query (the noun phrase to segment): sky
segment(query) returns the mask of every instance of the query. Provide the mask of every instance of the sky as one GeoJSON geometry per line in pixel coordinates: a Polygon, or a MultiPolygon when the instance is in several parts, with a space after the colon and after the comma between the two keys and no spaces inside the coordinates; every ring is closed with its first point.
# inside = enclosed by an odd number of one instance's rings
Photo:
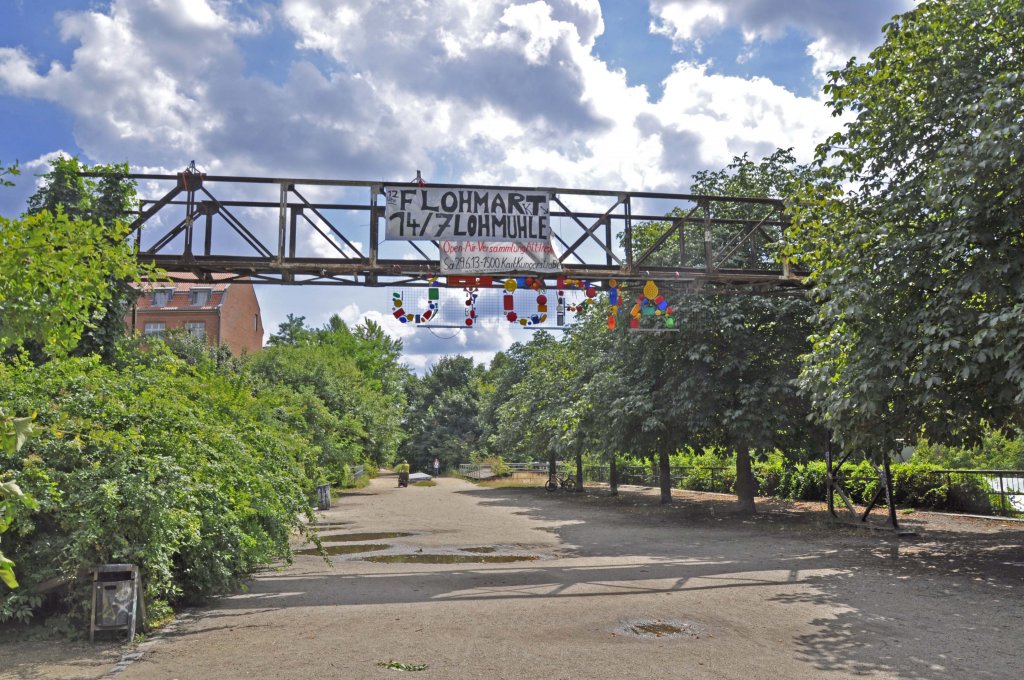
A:
{"type": "MultiPolygon", "coordinates": [[[[842,125],[828,110],[822,90],[828,71],[867,54],[882,41],[881,27],[893,16],[913,8],[911,0],[62,0],[0,0],[0,164],[21,163],[15,188],[0,189],[0,215],[17,215],[55,154],[77,155],[85,164],[127,162],[135,172],[176,173],[192,161],[209,174],[410,182],[418,169],[430,183],[489,184],[686,193],[694,172],[720,169],[745,152],[756,160],[779,148],[792,148],[799,161],[810,161],[815,145],[842,125]]],[[[424,330],[398,324],[391,314],[391,291],[385,289],[259,286],[257,292],[268,333],[291,313],[318,327],[335,313],[351,324],[371,318],[404,343],[406,364],[420,373],[445,354],[466,354],[481,362],[530,334],[504,323],[475,330],[424,330]]]]}

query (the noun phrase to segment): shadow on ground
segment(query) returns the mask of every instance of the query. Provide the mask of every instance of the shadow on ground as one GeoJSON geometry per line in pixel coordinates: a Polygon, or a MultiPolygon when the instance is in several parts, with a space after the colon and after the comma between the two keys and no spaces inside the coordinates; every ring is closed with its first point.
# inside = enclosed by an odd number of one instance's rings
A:
{"type": "Polygon", "coordinates": [[[247,593],[225,599],[202,617],[213,622],[237,609],[332,606],[554,598],[584,606],[589,598],[728,589],[772,589],[765,601],[783,604],[813,603],[831,612],[811,622],[816,631],[793,640],[798,654],[817,669],[854,675],[890,674],[905,678],[944,680],[969,672],[975,678],[1015,678],[1015,632],[1024,620],[1020,591],[1024,578],[1024,529],[981,533],[924,530],[925,521],[914,518],[921,536],[909,538],[833,525],[822,513],[768,512],[752,518],[735,514],[729,502],[678,502],[668,507],[658,505],[657,498],[631,492],[612,498],[605,493],[549,494],[537,489],[495,488],[463,490],[484,505],[501,506],[528,518],[556,536],[561,549],[551,556],[525,545],[509,548],[540,553],[546,560],[507,566],[468,566],[376,572],[371,579],[359,574],[293,575],[282,573],[259,578],[247,593]],[[799,594],[777,594],[780,585],[800,584],[799,594]],[[574,565],[577,557],[587,557],[586,565],[574,565]],[[911,607],[896,606],[910,597],[911,607]],[[601,558],[615,558],[602,566],[601,558]]]}

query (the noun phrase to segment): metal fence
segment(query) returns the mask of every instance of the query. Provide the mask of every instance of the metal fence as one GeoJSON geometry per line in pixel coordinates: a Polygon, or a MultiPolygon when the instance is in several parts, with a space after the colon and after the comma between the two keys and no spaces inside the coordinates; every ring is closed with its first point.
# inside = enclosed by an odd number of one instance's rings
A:
{"type": "MultiPolygon", "coordinates": [[[[922,472],[935,481],[929,486],[950,496],[972,497],[979,494],[987,498],[987,506],[992,514],[1011,516],[1024,515],[1024,470],[934,470],[922,472]]],[[[735,468],[730,466],[670,466],[672,488],[734,494],[735,468]]],[[[657,465],[620,465],[617,470],[619,484],[655,487],[660,486],[660,477],[657,465]]],[[[610,469],[608,465],[584,465],[584,482],[610,483],[610,469]]],[[[548,474],[548,461],[534,461],[526,463],[508,463],[504,465],[513,472],[548,474]]],[[[461,464],[458,472],[464,476],[478,478],[495,476],[491,465],[461,464]]],[[[558,460],[557,467],[560,471],[567,466],[571,472],[575,465],[558,460]]]]}
{"type": "MultiPolygon", "coordinates": [[[[732,493],[735,476],[734,468],[729,467],[691,466],[670,466],[670,477],[673,487],[682,489],[728,493],[732,493]]],[[[657,466],[643,465],[621,465],[617,468],[619,484],[646,486],[660,486],[660,475],[657,466]]],[[[584,469],[584,481],[606,483],[610,482],[610,468],[606,465],[586,465],[584,469]]]]}
{"type": "Polygon", "coordinates": [[[1024,514],[1024,471],[1018,470],[936,470],[927,473],[937,479],[936,486],[944,483],[947,493],[968,493],[979,486],[986,489],[985,494],[994,513],[1008,516],[1024,514]]]}

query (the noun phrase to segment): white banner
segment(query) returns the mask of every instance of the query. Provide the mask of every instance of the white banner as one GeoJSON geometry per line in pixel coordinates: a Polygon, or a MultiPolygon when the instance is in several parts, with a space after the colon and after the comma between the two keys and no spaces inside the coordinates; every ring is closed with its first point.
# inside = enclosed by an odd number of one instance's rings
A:
{"type": "Polygon", "coordinates": [[[507,241],[547,243],[551,234],[549,220],[549,193],[542,191],[447,187],[392,188],[385,187],[386,205],[386,240],[507,241]]]}
{"type": "Polygon", "coordinates": [[[557,254],[550,242],[540,243],[469,241],[441,241],[440,246],[440,271],[444,274],[532,273],[556,273],[561,271],[561,265],[557,254]]]}

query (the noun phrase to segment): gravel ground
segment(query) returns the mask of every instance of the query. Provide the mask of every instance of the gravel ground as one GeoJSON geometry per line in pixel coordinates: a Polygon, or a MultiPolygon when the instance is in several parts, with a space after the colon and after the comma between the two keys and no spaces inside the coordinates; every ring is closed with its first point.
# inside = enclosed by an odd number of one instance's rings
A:
{"type": "Polygon", "coordinates": [[[189,614],[139,648],[85,643],[0,643],[0,678],[164,678],[229,680],[235,678],[388,678],[398,672],[379,663],[426,664],[422,678],[921,678],[1020,678],[1019,636],[1024,618],[1024,523],[922,513],[900,515],[911,536],[830,523],[821,505],[761,500],[756,518],[735,515],[730,497],[679,491],[672,507],[659,506],[656,490],[630,487],[614,498],[598,487],[584,494],[548,493],[536,488],[485,488],[445,477],[432,487],[395,488],[395,477],[383,476],[362,491],[343,494],[331,511],[318,513],[325,547],[372,545],[373,551],[332,556],[330,565],[316,555],[297,555],[294,564],[261,572],[245,592],[221,598],[189,614]],[[127,650],[139,657],[115,669],[115,661],[127,650]],[[364,561],[368,557],[417,561],[393,563],[364,561]]]}

